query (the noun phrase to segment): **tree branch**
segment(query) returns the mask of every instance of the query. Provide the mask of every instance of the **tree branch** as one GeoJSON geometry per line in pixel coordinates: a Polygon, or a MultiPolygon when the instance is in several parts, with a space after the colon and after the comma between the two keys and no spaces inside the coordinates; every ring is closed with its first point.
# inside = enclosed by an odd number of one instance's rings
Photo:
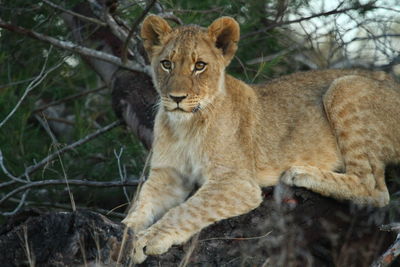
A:
{"type": "Polygon", "coordinates": [[[371,266],[372,267],[385,267],[391,265],[394,261],[400,254],[400,223],[392,223],[392,224],[381,226],[381,230],[386,231],[394,231],[398,233],[397,237],[393,244],[374,262],[371,266]]]}
{"type": "Polygon", "coordinates": [[[42,0],[44,3],[52,7],[61,11],[69,14],[83,20],[100,25],[101,26],[106,26],[108,25],[104,22],[95,18],[89,17],[83,15],[72,11],[64,8],[60,6],[53,3],[53,2],[46,0],[42,0]]]}
{"type": "MultiPolygon", "coordinates": [[[[27,184],[22,185],[13,190],[0,199],[0,206],[7,200],[11,197],[18,193],[32,188],[48,186],[57,185],[73,185],[78,186],[101,187],[113,187],[132,186],[136,186],[140,183],[138,179],[132,179],[121,181],[97,181],[83,180],[73,179],[71,180],[60,179],[56,180],[33,181],[27,184]]],[[[1,211],[0,214],[5,215],[1,211]]]]}
{"type": "Polygon", "coordinates": [[[40,168],[45,165],[52,160],[60,155],[81,145],[108,131],[122,124],[122,123],[123,122],[118,120],[100,129],[69,145],[62,148],[62,149],[58,150],[52,154],[51,154],[36,164],[30,166],[25,169],[25,173],[18,177],[20,179],[25,176],[27,176],[36,171],[40,168]]]}
{"type": "Polygon", "coordinates": [[[39,107],[33,110],[33,114],[34,113],[40,112],[52,106],[55,106],[65,102],[79,98],[87,95],[93,93],[103,90],[107,88],[106,86],[101,86],[101,87],[94,89],[86,90],[81,92],[52,102],[39,107]]]}
{"type": "Polygon", "coordinates": [[[0,128],[10,119],[22,103],[26,97],[29,93],[31,91],[35,88],[46,78],[48,74],[59,67],[63,64],[64,64],[64,61],[61,62],[49,69],[49,70],[45,71],[47,63],[48,57],[49,56],[47,56],[44,63],[42,68],[38,76],[32,81],[30,83],[25,90],[23,94],[14,107],[6,117],[0,123],[0,128]]]}
{"type": "Polygon", "coordinates": [[[16,33],[22,34],[41,41],[52,44],[57,47],[80,54],[86,56],[91,57],[105,61],[127,69],[135,71],[144,72],[150,75],[150,71],[148,68],[139,66],[130,61],[130,62],[126,64],[122,63],[121,59],[117,57],[112,55],[75,44],[69,41],[64,41],[48,36],[42,34],[25,28],[10,24],[5,22],[0,18],[0,27],[16,33]]]}
{"type": "Polygon", "coordinates": [[[276,27],[297,23],[319,17],[327,16],[344,13],[349,11],[356,10],[360,10],[368,8],[368,9],[377,8],[376,6],[372,5],[370,4],[372,3],[366,3],[366,4],[353,7],[346,8],[340,9],[340,5],[334,9],[326,12],[323,12],[315,14],[297,19],[286,21],[275,22],[263,28],[256,31],[245,34],[241,37],[241,39],[245,39],[252,36],[265,32],[276,27]]]}
{"type": "Polygon", "coordinates": [[[153,7],[157,0],[151,0],[151,1],[143,11],[140,16],[136,18],[132,25],[132,26],[129,31],[128,35],[126,38],[122,48],[121,60],[125,63],[127,60],[127,55],[128,45],[132,37],[135,30],[139,24],[144,18],[148,13],[152,7],[153,7]]]}

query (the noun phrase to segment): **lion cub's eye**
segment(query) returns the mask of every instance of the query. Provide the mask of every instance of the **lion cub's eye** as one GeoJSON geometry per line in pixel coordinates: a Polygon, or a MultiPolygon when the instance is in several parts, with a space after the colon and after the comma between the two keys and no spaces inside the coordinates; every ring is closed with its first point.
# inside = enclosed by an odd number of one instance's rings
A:
{"type": "Polygon", "coordinates": [[[165,70],[171,70],[172,68],[172,62],[168,60],[163,60],[160,62],[162,66],[165,70]]]}
{"type": "Polygon", "coordinates": [[[204,69],[207,64],[205,62],[199,61],[195,63],[194,70],[196,71],[200,71],[204,69]]]}

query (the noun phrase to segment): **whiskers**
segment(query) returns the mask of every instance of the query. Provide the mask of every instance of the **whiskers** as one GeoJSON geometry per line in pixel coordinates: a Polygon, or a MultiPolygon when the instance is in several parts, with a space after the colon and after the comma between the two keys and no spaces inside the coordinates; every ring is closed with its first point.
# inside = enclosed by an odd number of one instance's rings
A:
{"type": "Polygon", "coordinates": [[[210,99],[202,99],[204,100],[200,101],[197,107],[197,111],[196,112],[204,113],[205,112],[213,112],[214,109],[215,111],[215,106],[213,101],[210,99]]]}
{"type": "Polygon", "coordinates": [[[204,113],[212,112],[216,108],[214,103],[213,98],[201,98],[198,96],[192,96],[184,100],[178,104],[168,97],[166,96],[161,96],[159,101],[156,107],[159,108],[161,104],[169,114],[171,118],[173,117],[179,121],[188,119],[195,114],[204,115],[204,113]]]}
{"type": "Polygon", "coordinates": [[[156,113],[162,105],[162,99],[159,97],[156,102],[153,106],[152,108],[152,112],[156,113]]]}

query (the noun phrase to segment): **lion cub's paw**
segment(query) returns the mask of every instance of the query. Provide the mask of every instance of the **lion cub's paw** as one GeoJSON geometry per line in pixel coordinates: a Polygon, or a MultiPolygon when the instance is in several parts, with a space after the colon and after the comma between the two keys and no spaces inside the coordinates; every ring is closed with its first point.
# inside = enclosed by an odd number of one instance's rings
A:
{"type": "Polygon", "coordinates": [[[292,167],[288,169],[288,170],[284,172],[280,179],[284,183],[290,186],[295,186],[309,188],[311,187],[313,183],[313,179],[308,170],[307,170],[303,167],[299,167],[295,166],[297,167],[292,167]]]}
{"type": "Polygon", "coordinates": [[[162,254],[168,251],[168,249],[172,246],[173,242],[172,236],[170,236],[159,231],[155,228],[150,228],[147,230],[143,231],[136,235],[133,247],[133,261],[138,264],[143,262],[147,257],[149,255],[157,255],[162,254]]]}
{"type": "Polygon", "coordinates": [[[124,219],[122,221],[123,224],[130,228],[135,232],[133,233],[137,233],[145,229],[151,224],[152,220],[150,220],[143,214],[138,214],[134,212],[134,213],[131,214],[124,219]]]}

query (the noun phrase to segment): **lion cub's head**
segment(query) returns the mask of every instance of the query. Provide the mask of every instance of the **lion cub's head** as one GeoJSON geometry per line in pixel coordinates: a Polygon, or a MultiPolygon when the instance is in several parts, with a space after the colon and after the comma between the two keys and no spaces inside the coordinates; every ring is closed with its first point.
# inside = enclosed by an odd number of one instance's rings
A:
{"type": "Polygon", "coordinates": [[[172,116],[181,116],[189,118],[192,114],[205,109],[212,103],[215,96],[224,92],[224,69],[230,62],[236,51],[240,32],[238,23],[230,17],[223,17],[216,20],[206,29],[195,25],[184,26],[173,28],[162,18],[151,14],[144,21],[141,31],[141,35],[144,41],[144,45],[154,71],[154,83],[161,97],[162,104],[165,111],[172,116]]]}

